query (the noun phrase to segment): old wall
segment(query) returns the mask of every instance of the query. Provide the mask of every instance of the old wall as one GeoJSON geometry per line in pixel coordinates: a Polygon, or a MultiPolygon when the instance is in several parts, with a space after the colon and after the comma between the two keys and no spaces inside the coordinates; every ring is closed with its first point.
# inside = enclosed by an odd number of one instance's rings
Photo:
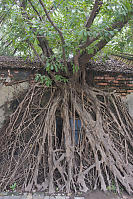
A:
{"type": "MultiPolygon", "coordinates": [[[[11,114],[9,105],[14,96],[16,96],[21,92],[28,88],[28,82],[22,82],[28,79],[32,79],[33,75],[34,76],[33,71],[27,71],[22,69],[18,70],[11,70],[3,69],[5,70],[0,70],[0,129],[7,115],[11,114]],[[15,82],[19,82],[20,83],[15,83],[15,82]]],[[[89,77],[88,81],[89,83],[92,79],[93,85],[108,91],[112,91],[114,90],[122,96],[127,103],[130,115],[133,117],[133,78],[130,74],[124,75],[126,74],[120,74],[96,72],[92,73],[92,72],[87,76],[89,77]]]]}
{"type": "Polygon", "coordinates": [[[133,93],[132,93],[128,95],[127,96],[127,102],[130,115],[133,117],[133,93]]]}
{"type": "Polygon", "coordinates": [[[22,91],[24,91],[28,88],[29,82],[30,81],[34,78],[34,70],[30,69],[21,68],[17,68],[15,67],[10,69],[6,67],[1,67],[0,70],[0,128],[1,128],[6,117],[10,115],[12,111],[11,112],[10,103],[14,97],[19,95],[22,91]]]}
{"type": "Polygon", "coordinates": [[[117,90],[115,91],[123,96],[125,96],[131,93],[133,93],[133,74],[127,74],[111,73],[98,73],[96,72],[93,74],[94,78],[94,83],[97,87],[104,88],[106,90],[117,90]]]}
{"type": "Polygon", "coordinates": [[[89,79],[90,78],[88,81],[91,79],[92,84],[96,86],[98,88],[100,88],[106,91],[113,91],[121,96],[126,103],[130,114],[133,118],[133,74],[115,73],[110,73],[91,71],[89,75],[89,79]]]}
{"type": "Polygon", "coordinates": [[[19,95],[20,93],[28,88],[28,84],[29,85],[27,80],[30,80],[32,75],[32,73],[31,71],[21,70],[11,69],[13,70],[5,69],[1,69],[0,72],[0,128],[1,128],[6,117],[7,116],[8,116],[11,114],[10,101],[13,100],[14,97],[19,95]]]}
{"type": "Polygon", "coordinates": [[[0,85],[0,128],[1,128],[4,121],[7,115],[8,116],[11,112],[10,106],[10,102],[15,96],[19,95],[19,93],[27,89],[28,87],[28,83],[24,82],[25,83],[21,83],[17,85],[8,86],[1,84],[0,85]]]}

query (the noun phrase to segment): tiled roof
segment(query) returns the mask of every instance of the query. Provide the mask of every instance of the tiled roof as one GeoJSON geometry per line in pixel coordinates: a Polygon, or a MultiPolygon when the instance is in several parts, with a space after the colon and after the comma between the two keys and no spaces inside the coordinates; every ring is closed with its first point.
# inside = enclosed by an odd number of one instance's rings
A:
{"type": "Polygon", "coordinates": [[[112,55],[108,58],[110,59],[104,60],[104,61],[100,59],[96,61],[91,60],[88,64],[88,70],[90,70],[102,72],[106,72],[121,73],[131,73],[129,74],[133,73],[133,61],[131,60],[125,59],[127,58],[123,58],[116,56],[112,56],[112,55]]]}
{"type": "Polygon", "coordinates": [[[18,68],[23,69],[37,69],[41,67],[41,65],[39,61],[32,61],[29,59],[24,60],[23,58],[19,57],[12,57],[4,56],[0,56],[0,68],[3,69],[20,69],[18,68]]]}
{"type": "MultiPolygon", "coordinates": [[[[87,66],[88,71],[89,70],[91,70],[99,72],[108,72],[119,73],[123,73],[132,74],[133,72],[133,60],[127,59],[128,58],[124,58],[117,56],[111,55],[108,59],[104,61],[100,58],[96,61],[90,60],[87,66]]],[[[25,70],[32,69],[39,69],[41,68],[41,64],[38,60],[34,61],[30,61],[30,59],[26,59],[24,62],[24,59],[19,57],[14,57],[0,56],[0,68],[3,69],[27,69],[25,70]]]]}

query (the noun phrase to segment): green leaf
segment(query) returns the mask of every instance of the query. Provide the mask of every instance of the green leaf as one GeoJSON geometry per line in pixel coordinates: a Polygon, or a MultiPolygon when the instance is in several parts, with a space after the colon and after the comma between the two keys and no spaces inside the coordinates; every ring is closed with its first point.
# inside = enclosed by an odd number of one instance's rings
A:
{"type": "Polygon", "coordinates": [[[35,80],[36,82],[39,81],[39,80],[41,76],[41,74],[36,74],[35,76],[35,80]]]}
{"type": "Polygon", "coordinates": [[[54,66],[52,64],[50,68],[52,69],[50,70],[54,70],[54,66]]]}
{"type": "Polygon", "coordinates": [[[13,192],[15,189],[17,184],[16,183],[16,182],[10,186],[10,188],[13,192]]]}

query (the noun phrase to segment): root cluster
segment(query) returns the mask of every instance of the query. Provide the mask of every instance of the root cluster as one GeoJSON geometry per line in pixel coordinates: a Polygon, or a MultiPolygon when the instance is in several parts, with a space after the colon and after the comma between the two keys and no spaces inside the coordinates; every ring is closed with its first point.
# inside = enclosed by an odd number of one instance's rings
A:
{"type": "Polygon", "coordinates": [[[68,85],[61,88],[51,88],[41,87],[37,84],[31,87],[15,111],[11,116],[7,129],[0,132],[0,189],[3,190],[9,189],[12,184],[16,181],[16,189],[24,191],[47,191],[52,194],[57,191],[70,193],[69,192],[85,191],[99,188],[105,191],[114,184],[116,190],[119,194],[121,188],[125,189],[129,194],[133,194],[133,121],[129,115],[121,98],[111,93],[110,94],[97,89],[88,87],[88,85],[68,85]],[[76,126],[78,122],[79,127],[76,126]]]}

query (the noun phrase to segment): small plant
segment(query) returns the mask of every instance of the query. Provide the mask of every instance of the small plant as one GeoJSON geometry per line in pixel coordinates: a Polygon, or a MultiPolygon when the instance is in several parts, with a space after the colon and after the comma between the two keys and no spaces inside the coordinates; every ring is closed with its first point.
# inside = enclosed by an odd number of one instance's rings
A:
{"type": "Polygon", "coordinates": [[[115,182],[111,182],[113,183],[109,186],[107,188],[108,191],[112,191],[112,192],[116,193],[116,187],[115,182]]]}
{"type": "Polygon", "coordinates": [[[17,183],[16,185],[16,182],[10,186],[10,189],[13,191],[15,191],[17,183]]]}

